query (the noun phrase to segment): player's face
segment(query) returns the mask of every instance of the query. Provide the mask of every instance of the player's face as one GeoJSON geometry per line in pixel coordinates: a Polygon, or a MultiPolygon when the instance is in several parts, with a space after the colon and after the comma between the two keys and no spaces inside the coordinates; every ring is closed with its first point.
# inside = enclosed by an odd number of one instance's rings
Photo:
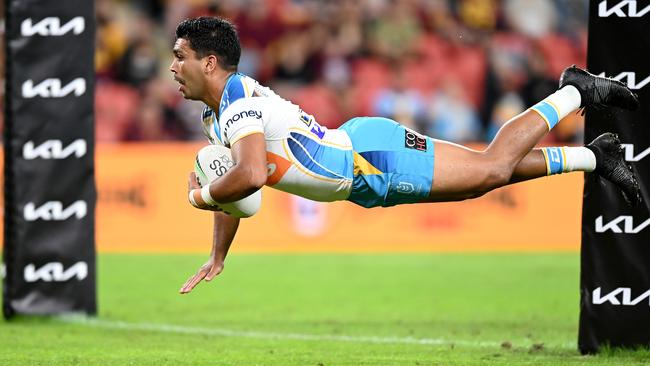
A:
{"type": "Polygon", "coordinates": [[[196,52],[191,48],[188,40],[180,38],[176,40],[173,48],[174,60],[170,66],[170,70],[173,74],[173,79],[179,83],[179,90],[186,99],[200,99],[204,92],[205,79],[204,68],[205,58],[198,58],[196,52]]]}

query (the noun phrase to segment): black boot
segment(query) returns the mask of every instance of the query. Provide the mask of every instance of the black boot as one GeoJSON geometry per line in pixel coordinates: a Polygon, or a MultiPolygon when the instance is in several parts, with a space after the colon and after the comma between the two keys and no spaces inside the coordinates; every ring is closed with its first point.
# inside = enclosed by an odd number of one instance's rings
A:
{"type": "Polygon", "coordinates": [[[636,178],[631,168],[624,159],[623,148],[617,135],[613,133],[604,133],[585,146],[593,152],[596,158],[596,167],[594,172],[611,182],[621,189],[626,200],[633,206],[638,205],[641,201],[641,197],[640,188],[636,178]]]}
{"type": "Polygon", "coordinates": [[[579,68],[574,65],[565,69],[560,78],[559,87],[561,88],[567,85],[572,85],[577,88],[581,96],[581,103],[580,107],[595,107],[599,108],[605,106],[609,107],[612,106],[634,111],[639,105],[638,97],[622,82],[609,78],[597,76],[579,68]]]}

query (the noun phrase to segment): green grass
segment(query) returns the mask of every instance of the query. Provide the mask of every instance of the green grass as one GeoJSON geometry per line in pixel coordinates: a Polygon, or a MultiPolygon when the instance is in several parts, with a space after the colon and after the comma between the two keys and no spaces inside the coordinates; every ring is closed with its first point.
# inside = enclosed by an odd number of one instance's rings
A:
{"type": "Polygon", "coordinates": [[[210,283],[201,284],[189,295],[177,295],[178,288],[204,260],[205,256],[183,255],[100,255],[98,277],[99,317],[95,320],[36,318],[22,318],[0,324],[0,365],[354,365],[642,365],[650,356],[650,351],[608,351],[598,356],[581,356],[576,349],[579,297],[578,291],[579,259],[578,254],[398,254],[364,255],[240,255],[231,256],[222,275],[210,283]],[[416,339],[423,340],[429,344],[415,344],[416,339]]]}

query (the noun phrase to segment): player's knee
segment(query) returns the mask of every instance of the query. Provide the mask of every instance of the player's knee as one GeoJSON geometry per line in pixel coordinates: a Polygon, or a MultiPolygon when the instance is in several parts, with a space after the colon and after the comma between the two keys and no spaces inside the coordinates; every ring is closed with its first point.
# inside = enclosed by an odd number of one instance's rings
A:
{"type": "Polygon", "coordinates": [[[482,195],[490,191],[503,186],[507,184],[510,180],[513,172],[511,168],[507,165],[494,165],[486,173],[480,188],[479,187],[478,193],[482,195]]]}

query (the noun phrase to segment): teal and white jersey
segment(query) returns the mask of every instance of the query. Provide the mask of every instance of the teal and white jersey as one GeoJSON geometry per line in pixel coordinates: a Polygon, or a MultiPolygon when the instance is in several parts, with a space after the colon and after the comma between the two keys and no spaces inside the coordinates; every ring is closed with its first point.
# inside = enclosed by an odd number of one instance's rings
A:
{"type": "Polygon", "coordinates": [[[270,89],[262,86],[254,80],[241,74],[233,74],[227,82],[220,104],[218,114],[209,108],[204,109],[203,120],[206,134],[213,144],[221,144],[228,147],[250,134],[263,133],[266,144],[268,175],[266,185],[316,201],[333,201],[347,199],[364,207],[391,206],[396,204],[422,202],[429,194],[433,178],[434,154],[434,140],[405,128],[394,121],[383,118],[356,118],[349,121],[338,129],[328,129],[318,124],[314,117],[304,112],[296,105],[280,97],[270,89]]]}
{"type": "Polygon", "coordinates": [[[322,201],[346,200],[350,194],[353,178],[353,154],[351,141],[346,132],[338,129],[331,130],[319,125],[312,116],[305,113],[296,105],[279,97],[250,97],[239,99],[233,102],[223,111],[217,124],[218,130],[214,128],[209,132],[213,141],[219,141],[228,147],[247,136],[256,133],[263,133],[266,143],[268,175],[266,185],[313,200],[322,201]]]}
{"type": "Polygon", "coordinates": [[[353,160],[352,145],[345,131],[337,130],[330,130],[318,124],[312,116],[305,113],[296,105],[282,98],[270,89],[261,85],[253,79],[242,74],[237,73],[230,76],[224,89],[218,114],[209,107],[204,108],[203,117],[204,131],[212,144],[221,144],[228,147],[240,139],[253,133],[263,133],[266,141],[268,173],[267,185],[283,191],[319,201],[332,201],[346,199],[350,194],[353,176],[353,160]]]}

